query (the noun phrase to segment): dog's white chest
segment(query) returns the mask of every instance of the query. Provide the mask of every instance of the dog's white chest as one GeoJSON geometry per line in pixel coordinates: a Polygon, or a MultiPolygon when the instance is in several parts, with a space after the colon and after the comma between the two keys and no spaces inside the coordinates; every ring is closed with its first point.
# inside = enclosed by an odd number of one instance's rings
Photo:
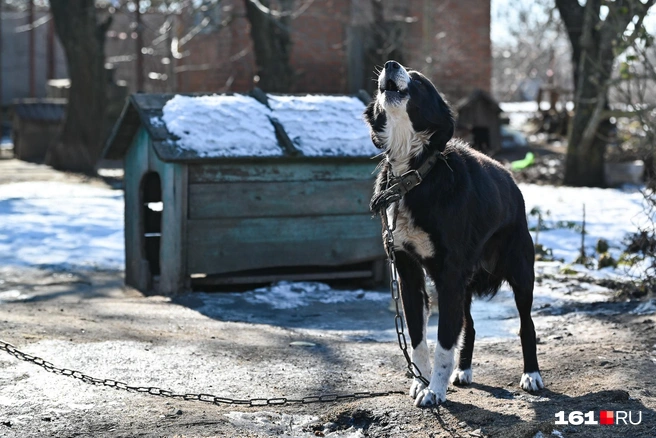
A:
{"type": "Polygon", "coordinates": [[[388,109],[388,120],[383,131],[379,135],[386,145],[387,158],[391,165],[394,175],[401,175],[410,169],[410,160],[419,154],[423,150],[424,146],[429,140],[429,134],[425,132],[416,132],[413,127],[410,119],[405,109],[397,109],[394,111],[388,109]]]}
{"type": "MultiPolygon", "coordinates": [[[[433,257],[435,253],[433,245],[428,234],[420,228],[415,226],[413,218],[402,200],[399,200],[396,219],[396,226],[393,232],[395,250],[407,250],[408,243],[417,255],[422,258],[429,258],[433,257]]],[[[396,207],[394,203],[388,207],[386,212],[389,225],[393,223],[393,217],[396,207]]]]}

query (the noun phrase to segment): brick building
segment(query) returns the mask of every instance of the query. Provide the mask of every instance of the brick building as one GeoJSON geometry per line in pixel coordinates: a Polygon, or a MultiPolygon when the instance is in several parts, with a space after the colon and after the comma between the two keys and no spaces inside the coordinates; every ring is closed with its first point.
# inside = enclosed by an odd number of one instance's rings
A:
{"type": "MultiPolygon", "coordinates": [[[[352,93],[371,84],[375,74],[364,60],[371,32],[385,32],[387,24],[398,25],[402,33],[400,47],[394,47],[403,63],[426,74],[451,101],[464,97],[477,87],[489,92],[491,79],[490,0],[384,0],[380,3],[367,0],[314,0],[292,23],[293,48],[291,62],[296,74],[293,92],[352,93]],[[384,5],[383,11],[376,11],[371,8],[378,3],[384,5]]],[[[243,0],[222,0],[219,11],[204,11],[214,14],[213,22],[228,21],[228,25],[197,34],[178,48],[183,57],[174,61],[175,87],[177,92],[247,91],[255,85],[256,69],[243,0]]],[[[178,34],[185,34],[203,18],[190,16],[184,25],[178,24],[178,34]]]]}
{"type": "MultiPolygon", "coordinates": [[[[387,58],[385,53],[379,54],[375,64],[367,61],[367,52],[372,50],[372,35],[384,40],[395,31],[400,31],[400,44],[386,42],[373,48],[395,53],[394,58],[410,67],[421,71],[433,80],[441,91],[453,102],[467,95],[476,87],[489,92],[491,79],[490,0],[297,0],[296,4],[301,7],[291,25],[293,48],[291,62],[296,74],[293,92],[351,93],[363,88],[373,88],[374,64],[381,65],[387,58]]],[[[164,14],[153,10],[142,13],[145,92],[205,92],[246,91],[255,86],[256,69],[249,28],[243,0],[223,0],[212,2],[208,0],[193,13],[164,14]]],[[[2,102],[7,105],[12,98],[29,97],[27,33],[20,30],[28,21],[26,11],[3,10],[2,19],[2,102]]],[[[105,50],[108,64],[115,69],[114,79],[125,82],[132,92],[136,91],[136,50],[135,13],[124,8],[114,12],[112,25],[107,34],[105,50]]],[[[48,35],[54,34],[51,21],[36,28],[36,98],[45,96],[45,79],[67,77],[64,54],[56,39],[49,48],[48,35]],[[48,73],[45,63],[51,57],[54,68],[48,73]]],[[[47,8],[38,8],[34,19],[47,19],[47,8]]],[[[100,7],[99,14],[104,15],[111,11],[100,7]]]]}

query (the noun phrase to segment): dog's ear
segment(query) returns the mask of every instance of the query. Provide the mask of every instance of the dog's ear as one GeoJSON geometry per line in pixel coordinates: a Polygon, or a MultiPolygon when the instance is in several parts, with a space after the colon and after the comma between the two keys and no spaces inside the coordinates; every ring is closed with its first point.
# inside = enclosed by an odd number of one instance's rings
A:
{"type": "Polygon", "coordinates": [[[384,142],[380,140],[378,134],[384,130],[387,121],[385,111],[378,106],[376,101],[374,98],[367,106],[364,113],[365,120],[369,126],[372,141],[377,148],[381,149],[385,148],[384,142]]]}
{"type": "Polygon", "coordinates": [[[444,100],[431,82],[427,79],[421,77],[413,79],[408,86],[408,90],[411,98],[411,104],[416,110],[418,115],[426,121],[426,127],[422,126],[417,128],[433,131],[430,142],[431,146],[435,147],[442,151],[445,147],[447,142],[452,138],[455,131],[455,121],[450,107],[444,100]]]}
{"type": "Polygon", "coordinates": [[[441,152],[445,149],[447,142],[453,137],[455,130],[455,121],[450,108],[447,103],[440,98],[441,104],[437,102],[437,112],[432,115],[436,122],[437,129],[432,135],[430,139],[430,145],[437,147],[441,152]]]}

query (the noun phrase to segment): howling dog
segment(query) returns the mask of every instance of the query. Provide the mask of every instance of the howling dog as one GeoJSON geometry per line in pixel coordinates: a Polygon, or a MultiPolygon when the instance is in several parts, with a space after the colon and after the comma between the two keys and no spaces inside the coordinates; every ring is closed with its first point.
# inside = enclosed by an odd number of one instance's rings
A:
{"type": "MultiPolygon", "coordinates": [[[[523,197],[510,173],[498,163],[456,139],[452,139],[455,124],[451,110],[430,80],[417,71],[407,70],[397,62],[388,60],[378,78],[378,92],[364,113],[374,145],[385,153],[371,203],[372,210],[386,216],[390,224],[394,219],[393,241],[403,309],[412,346],[412,360],[423,376],[431,379],[428,386],[415,376],[409,392],[416,406],[432,406],[446,401],[447,384],[466,385],[472,382],[472,358],[475,334],[470,308],[473,296],[493,296],[505,280],[512,286],[521,324],[520,334],[524,364],[520,385],[525,391],[536,391],[544,387],[540,373],[536,353],[536,334],[531,316],[534,282],[534,248],[527,224],[523,197]],[[436,284],[439,314],[438,337],[432,369],[426,339],[426,329],[430,307],[425,282],[425,274],[436,284]]],[[[387,241],[387,228],[383,227],[383,242],[387,241]]]]}

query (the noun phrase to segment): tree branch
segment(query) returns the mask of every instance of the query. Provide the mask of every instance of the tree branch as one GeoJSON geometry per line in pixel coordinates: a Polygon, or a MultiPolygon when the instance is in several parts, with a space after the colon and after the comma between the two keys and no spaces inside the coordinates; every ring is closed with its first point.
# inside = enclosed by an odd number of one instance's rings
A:
{"type": "Polygon", "coordinates": [[[603,111],[601,117],[604,118],[608,118],[612,117],[619,118],[630,118],[650,113],[656,109],[656,105],[646,106],[647,107],[631,110],[619,110],[619,109],[603,111]]]}

